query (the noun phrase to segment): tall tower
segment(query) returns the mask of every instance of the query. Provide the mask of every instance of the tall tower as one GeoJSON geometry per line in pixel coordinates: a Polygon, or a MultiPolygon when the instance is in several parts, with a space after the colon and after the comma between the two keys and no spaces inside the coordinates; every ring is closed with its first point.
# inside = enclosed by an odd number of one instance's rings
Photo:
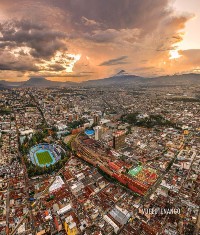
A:
{"type": "Polygon", "coordinates": [[[93,117],[93,121],[95,122],[92,122],[96,125],[98,125],[99,121],[99,115],[95,114],[93,117]]]}
{"type": "Polygon", "coordinates": [[[95,136],[95,140],[99,140],[101,138],[102,132],[102,127],[100,126],[96,126],[95,128],[94,126],[95,136]]]}
{"type": "Polygon", "coordinates": [[[113,136],[113,148],[117,150],[126,146],[125,139],[125,132],[123,131],[118,131],[114,133],[113,136]]]}
{"type": "Polygon", "coordinates": [[[73,114],[69,114],[68,117],[68,121],[71,122],[73,121],[73,114]]]}

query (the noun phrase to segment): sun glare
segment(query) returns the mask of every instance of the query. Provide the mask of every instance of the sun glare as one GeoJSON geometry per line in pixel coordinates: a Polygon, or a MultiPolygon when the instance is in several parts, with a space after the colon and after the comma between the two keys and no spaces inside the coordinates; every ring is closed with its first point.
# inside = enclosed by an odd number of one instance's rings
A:
{"type": "Polygon", "coordinates": [[[78,62],[80,60],[81,56],[80,54],[74,55],[76,54],[69,54],[67,55],[72,58],[69,60],[68,58],[68,65],[66,67],[66,72],[70,72],[69,73],[73,72],[73,68],[77,61],[78,62]]]}
{"type": "MultiPolygon", "coordinates": [[[[80,60],[81,56],[80,54],[75,54],[63,53],[58,51],[52,59],[48,61],[46,60],[42,60],[42,63],[36,65],[40,67],[41,71],[47,71],[54,66],[59,65],[65,69],[65,72],[70,73],[74,72],[73,71],[74,65],[80,60]]],[[[62,71],[50,71],[53,73],[59,73],[62,71]]]]}
{"type": "Polygon", "coordinates": [[[170,57],[168,58],[171,60],[180,58],[181,56],[178,51],[179,50],[171,50],[169,53],[170,57]]]}

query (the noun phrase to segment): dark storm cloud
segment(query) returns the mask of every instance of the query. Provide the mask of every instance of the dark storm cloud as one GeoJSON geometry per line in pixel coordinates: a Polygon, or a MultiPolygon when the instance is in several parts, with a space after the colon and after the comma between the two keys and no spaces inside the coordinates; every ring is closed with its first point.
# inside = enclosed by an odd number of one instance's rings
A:
{"type": "Polygon", "coordinates": [[[24,71],[22,72],[29,71],[37,72],[40,70],[37,67],[30,64],[24,64],[24,63],[22,64],[17,62],[13,62],[7,63],[9,62],[3,63],[0,62],[0,70],[3,71],[24,71]]]}
{"type": "Polygon", "coordinates": [[[16,44],[12,42],[5,42],[1,41],[1,36],[0,39],[0,49],[3,49],[7,47],[11,48],[16,46],[16,44]]]}
{"type": "Polygon", "coordinates": [[[0,33],[3,35],[0,38],[0,43],[1,41],[0,47],[8,47],[12,48],[14,47],[25,46],[30,48],[30,54],[34,57],[43,58],[50,57],[58,50],[62,49],[67,49],[64,40],[66,38],[66,34],[60,31],[55,30],[50,28],[49,26],[24,20],[19,21],[8,21],[0,25],[0,33]]]}
{"type": "Polygon", "coordinates": [[[110,29],[103,31],[101,30],[95,31],[91,33],[87,33],[83,36],[88,40],[90,40],[97,43],[108,43],[112,42],[117,39],[118,34],[116,30],[112,29],[110,29]]]}
{"type": "Polygon", "coordinates": [[[50,77],[54,78],[56,77],[63,78],[61,77],[66,78],[78,78],[89,77],[90,75],[90,73],[81,73],[69,74],[65,74],[57,76],[57,74],[55,73],[43,73],[42,75],[43,77],[47,77],[52,78],[50,77]]]}
{"type": "MultiPolygon", "coordinates": [[[[17,4],[21,6],[17,8],[19,12],[21,7],[25,12],[25,10],[32,16],[33,20],[37,21],[41,19],[44,20],[45,14],[49,17],[50,12],[52,17],[49,20],[49,24],[55,24],[51,20],[54,16],[65,15],[61,18],[57,16],[58,20],[62,20],[62,26],[65,25],[65,27],[71,27],[74,29],[82,31],[82,30],[87,31],[90,29],[87,27],[83,27],[84,25],[93,27],[95,25],[103,30],[108,29],[123,29],[142,28],[144,33],[147,31],[153,30],[159,25],[160,21],[170,14],[172,10],[167,9],[168,5],[171,0],[100,0],[69,0],[65,1],[61,0],[38,0],[36,4],[31,0],[19,0],[17,4]],[[38,5],[38,12],[32,11],[31,13],[31,8],[35,10],[38,5]],[[44,10],[44,9],[46,9],[46,14],[44,10]]],[[[11,6],[16,7],[11,0],[4,0],[0,5],[4,3],[11,6]]]]}
{"type": "Polygon", "coordinates": [[[129,57],[125,56],[124,56],[117,58],[106,61],[100,64],[99,66],[110,66],[123,64],[127,64],[128,62],[125,60],[129,57]]]}
{"type": "MultiPolygon", "coordinates": [[[[160,61],[167,61],[169,57],[169,51],[175,48],[174,44],[181,42],[183,36],[181,33],[191,16],[185,15],[177,15],[173,9],[168,7],[173,0],[63,0],[39,0],[35,1],[31,0],[0,0],[0,8],[3,14],[0,15],[0,50],[4,50],[4,55],[0,54],[0,61],[3,68],[18,70],[26,63],[27,71],[33,71],[39,68],[41,73],[48,73],[58,72],[57,77],[69,74],[67,69],[69,64],[74,74],[80,74],[85,71],[85,67],[94,73],[94,78],[98,78],[112,74],[116,68],[114,65],[122,65],[125,70],[133,70],[141,67],[141,61],[146,61],[145,67],[156,67],[160,61]],[[81,55],[81,58],[88,58],[86,61],[87,67],[72,55],[81,55]],[[132,64],[127,63],[127,58],[132,64]],[[121,55],[127,55],[128,57],[122,57],[121,55]],[[11,54],[10,57],[5,55],[7,54],[11,54]],[[9,63],[15,61],[15,64],[9,63]]],[[[169,66],[166,66],[166,70],[169,71],[169,66]]]]}
{"type": "Polygon", "coordinates": [[[66,68],[59,64],[52,64],[54,65],[50,65],[48,70],[51,71],[55,71],[56,72],[65,70],[66,68]]]}
{"type": "Polygon", "coordinates": [[[55,1],[51,0],[50,2],[55,6],[60,7],[66,11],[70,13],[71,22],[78,27],[79,24],[81,24],[83,17],[91,22],[95,22],[96,24],[100,24],[104,29],[109,28],[117,29],[126,28],[148,28],[148,30],[155,28],[159,23],[160,20],[164,18],[168,13],[166,7],[168,6],[169,0],[108,0],[70,0],[66,1],[60,0],[55,1]]]}

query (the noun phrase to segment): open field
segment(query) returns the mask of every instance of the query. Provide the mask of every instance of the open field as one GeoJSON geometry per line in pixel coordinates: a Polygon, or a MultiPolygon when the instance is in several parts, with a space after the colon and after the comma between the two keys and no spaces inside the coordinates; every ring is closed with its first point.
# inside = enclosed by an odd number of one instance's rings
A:
{"type": "Polygon", "coordinates": [[[51,156],[48,151],[43,151],[45,152],[40,152],[36,153],[37,159],[38,159],[38,163],[41,165],[44,165],[49,164],[53,162],[53,160],[51,156]]]}

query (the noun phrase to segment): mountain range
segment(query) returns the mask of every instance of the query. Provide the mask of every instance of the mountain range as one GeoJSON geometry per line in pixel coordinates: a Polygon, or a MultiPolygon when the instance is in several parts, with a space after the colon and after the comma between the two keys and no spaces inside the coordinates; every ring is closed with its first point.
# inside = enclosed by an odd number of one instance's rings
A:
{"type": "Polygon", "coordinates": [[[43,77],[32,77],[28,80],[23,82],[9,82],[4,80],[0,80],[0,89],[4,88],[13,87],[72,87],[81,86],[85,87],[106,86],[159,86],[163,86],[186,85],[200,85],[200,74],[187,74],[167,76],[163,76],[150,78],[146,78],[126,73],[126,71],[122,70],[120,72],[113,76],[106,78],[97,80],[93,80],[85,81],[80,83],[72,82],[68,82],[50,81],[43,77]]]}

